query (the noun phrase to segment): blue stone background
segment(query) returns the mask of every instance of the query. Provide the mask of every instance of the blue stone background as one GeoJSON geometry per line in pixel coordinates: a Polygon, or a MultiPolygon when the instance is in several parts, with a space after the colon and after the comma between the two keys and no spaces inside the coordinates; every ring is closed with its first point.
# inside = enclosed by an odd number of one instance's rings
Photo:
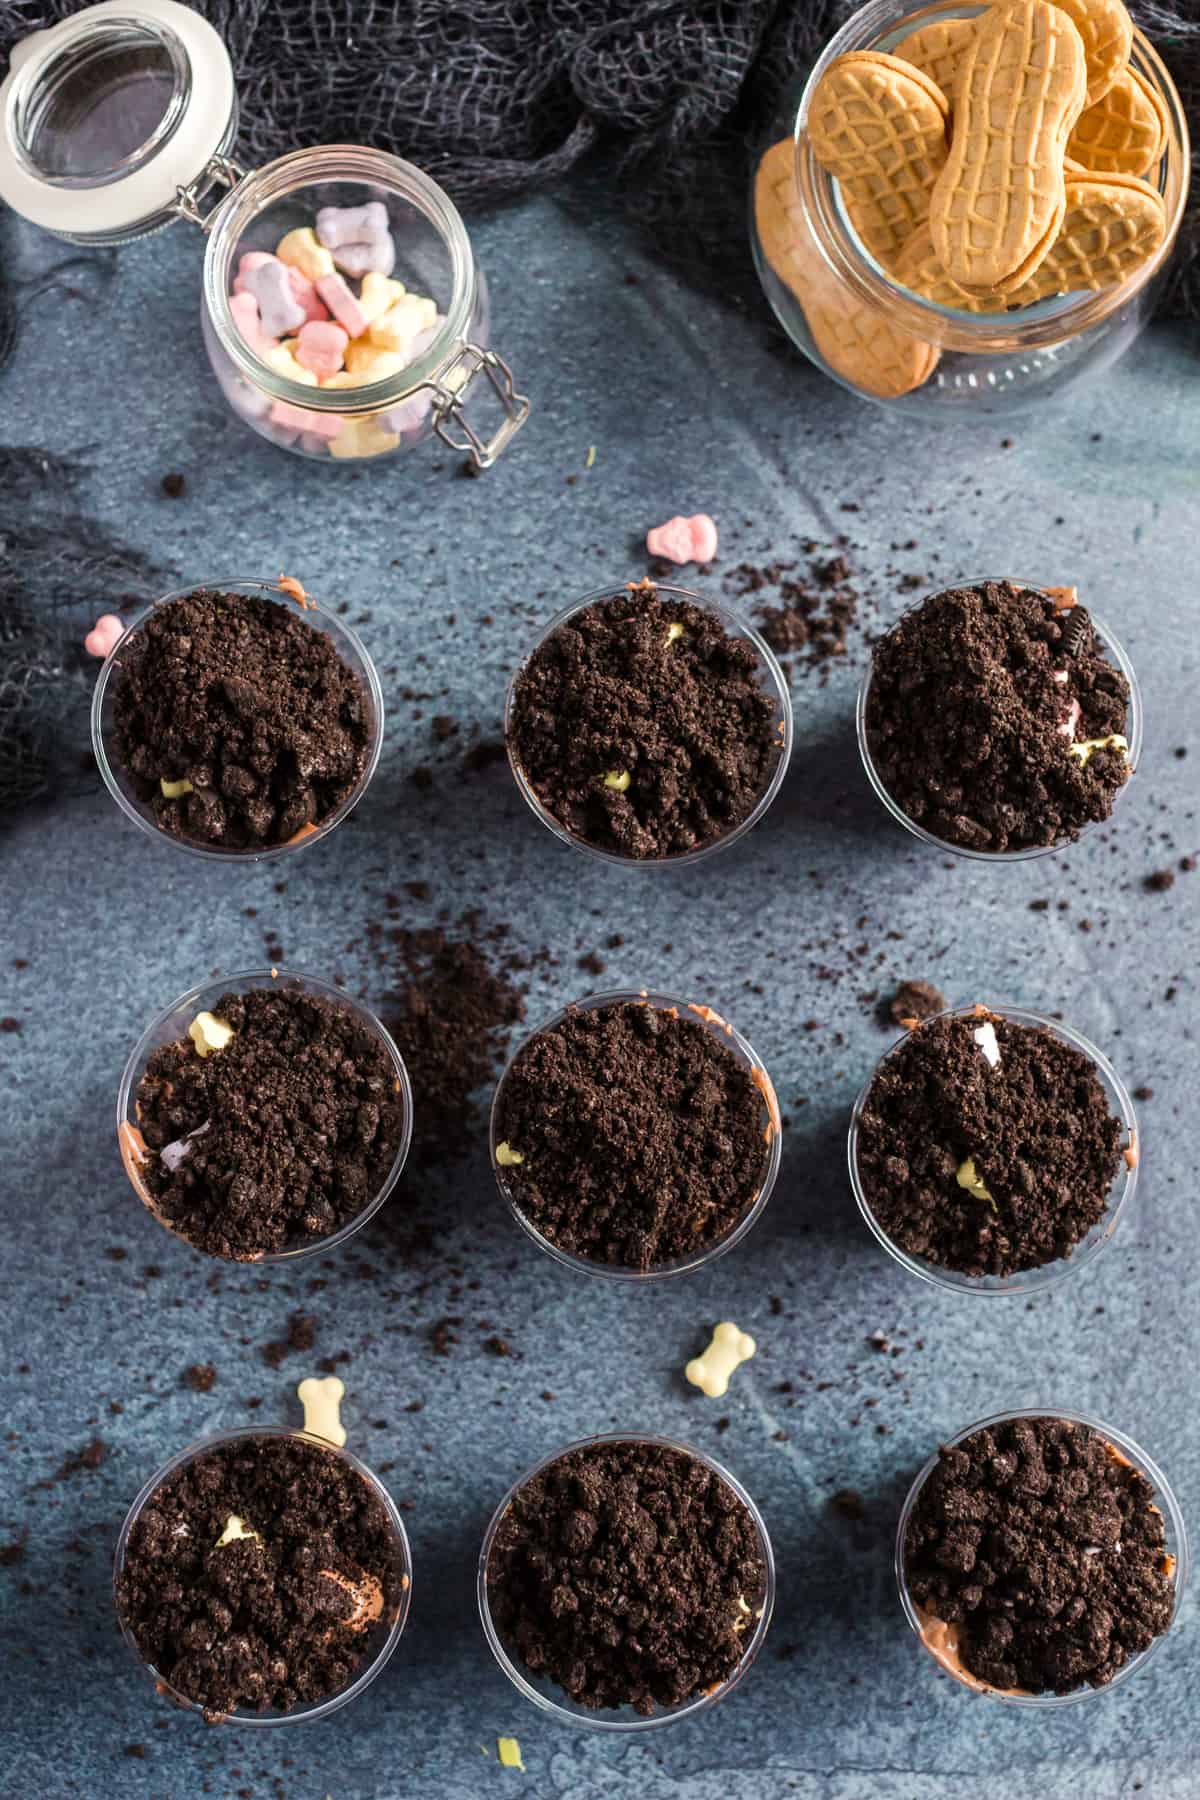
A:
{"type": "Polygon", "coordinates": [[[227,413],[206,367],[197,324],[200,241],[182,227],[41,281],[70,252],[9,219],[0,222],[0,255],[23,287],[25,331],[0,387],[0,439],[85,454],[84,507],[163,566],[164,586],[287,570],[358,619],[388,690],[387,748],[367,800],[331,841],[278,867],[208,867],[141,838],[99,789],[22,818],[3,835],[0,1005],[23,1029],[1,1039],[6,1233],[2,1534],[26,1555],[0,1572],[5,1648],[0,1790],[12,1796],[195,1800],[200,1796],[586,1800],[1067,1800],[1192,1800],[1200,1789],[1193,1715],[1200,1654],[1192,1601],[1152,1668],[1116,1692],[1046,1715],[975,1701],[934,1670],[904,1625],[890,1573],[895,1517],[908,1480],[942,1435],[1007,1404],[1078,1406],[1130,1433],[1164,1466],[1194,1526],[1200,1517],[1194,1145],[1197,874],[1150,894],[1143,878],[1196,849],[1197,376],[1194,338],[1155,328],[1102,383],[1043,416],[982,426],[907,426],[853,400],[769,342],[765,317],[732,314],[678,285],[614,223],[576,221],[542,198],[473,226],[493,290],[496,341],[534,398],[533,420],[495,471],[472,482],[437,448],[358,472],[313,466],[268,448],[227,413]],[[671,988],[728,1013],[766,1058],[791,1121],[778,1189],[743,1247],[696,1277],[634,1293],[563,1273],[521,1237],[493,1191],[482,1130],[451,1177],[406,1178],[384,1212],[434,1221],[437,1252],[408,1269],[387,1256],[387,1227],[299,1270],[220,1271],[160,1230],[131,1195],[117,1154],[112,1115],[120,1067],[149,1016],[197,980],[268,961],[263,938],[276,933],[287,962],[378,997],[386,979],[360,946],[384,892],[424,878],[433,899],[403,904],[406,924],[474,906],[531,955],[530,1022],[596,985],[576,958],[601,949],[605,984],[671,988]],[[867,643],[860,628],[827,682],[796,672],[797,750],[785,789],[763,825],[729,855],[677,876],[597,867],[555,842],[525,809],[503,764],[463,777],[460,741],[434,746],[428,715],[445,711],[495,737],[508,673],[539,623],[583,591],[643,573],[646,526],[703,508],[722,525],[722,568],[847,534],[869,629],[896,616],[901,571],[931,584],[987,572],[1076,584],[1125,641],[1144,686],[1148,747],[1115,823],[1055,858],[1000,869],[947,861],[895,828],[870,793],[855,754],[851,716],[867,643]],[[198,1434],[268,1419],[300,1422],[294,1390],[313,1358],[266,1368],[259,1352],[300,1305],[317,1314],[319,1356],[345,1349],[349,1440],[406,1502],[416,1570],[411,1622],[395,1658],[366,1696],[318,1728],[255,1734],[211,1729],[160,1704],[116,1633],[109,1560],[124,1508],[156,1465],[198,1434]],[[852,1099],[888,1040],[865,995],[908,976],[933,978],[955,1002],[993,997],[1059,1013],[1106,1049],[1129,1085],[1150,1084],[1137,1206],[1096,1268],[1039,1300],[973,1300],[938,1293],[891,1264],[861,1224],[844,1176],[843,1139],[852,1099]],[[779,1606],[762,1658],[736,1695],[695,1722],[626,1742],[560,1727],[526,1704],[490,1660],[474,1610],[475,1557],[489,1512],[518,1472],[557,1444],[607,1428],[665,1430],[719,1454],[764,1508],[779,1563],[779,1606]],[[755,1333],[761,1349],[719,1403],[686,1389],[680,1370],[722,1316],[755,1333]],[[63,1460],[99,1434],[110,1448],[102,1467],[50,1482],[63,1460]],[[429,1327],[447,1313],[465,1317],[450,1357],[430,1353],[429,1327]],[[519,1737],[527,1773],[498,1767],[497,1734],[519,1737]],[[861,1525],[829,1510],[843,1486],[865,1496],[861,1525]],[[519,1353],[505,1362],[485,1353],[485,1318],[519,1353]],[[197,1360],[219,1370],[209,1396],[182,1383],[197,1360]],[[166,471],[186,475],[183,500],[160,495],[166,471]],[[429,794],[409,780],[423,762],[437,773],[429,794]]]}

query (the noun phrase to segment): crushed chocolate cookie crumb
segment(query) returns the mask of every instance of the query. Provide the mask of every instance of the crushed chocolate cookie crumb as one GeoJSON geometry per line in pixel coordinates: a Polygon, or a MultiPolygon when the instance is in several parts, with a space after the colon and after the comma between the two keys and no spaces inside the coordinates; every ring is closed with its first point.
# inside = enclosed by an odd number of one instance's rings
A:
{"type": "Polygon", "coordinates": [[[906,615],[875,647],[865,723],[871,757],[883,786],[910,820],[946,843],[992,854],[1071,841],[1090,823],[1107,818],[1130,771],[1123,750],[1103,740],[1125,733],[1130,693],[1124,676],[1105,656],[1087,615],[1073,655],[1063,642],[1071,619],[1041,592],[1006,582],[987,582],[934,595],[906,615]],[[1072,743],[1092,745],[1086,756],[1072,753],[1072,743]]]}
{"type": "Polygon", "coordinates": [[[1121,1168],[1122,1130],[1089,1059],[1047,1031],[981,1012],[935,1019],[915,1029],[879,1064],[860,1118],[856,1162],[866,1202],[886,1234],[906,1252],[972,1277],[1004,1276],[1070,1255],[1104,1215],[1114,1180],[1121,1168]],[[994,1028],[1000,1062],[993,1068],[974,1034],[987,1022],[994,1028]]]}
{"type": "Polygon", "coordinates": [[[1066,1694],[1084,1686],[1102,1687],[1170,1625],[1173,1600],[1173,1561],[1167,1554],[1163,1520],[1149,1482],[1089,1427],[1053,1416],[1005,1420],[940,1451],[937,1464],[923,1485],[907,1527],[904,1547],[905,1573],[911,1598],[927,1615],[957,1628],[959,1659],[969,1675],[995,1689],[1066,1694]]]}
{"type": "Polygon", "coordinates": [[[729,636],[719,615],[693,603],[662,596],[649,581],[583,608],[539,645],[516,680],[509,738],[516,761],[542,804],[576,838],[630,859],[669,857],[693,851],[726,835],[753,812],[778,761],[781,741],[778,701],[765,689],[763,661],[749,640],[729,636]]]}
{"type": "Polygon", "coordinates": [[[380,1037],[347,1007],[316,994],[279,986],[223,995],[211,1011],[234,1032],[226,1047],[201,1058],[189,1037],[154,1050],[138,1087],[138,1117],[148,1153],[140,1173],[156,1208],[174,1230],[208,1253],[241,1260],[328,1236],[365,1209],[390,1171],[401,1140],[405,1112],[391,1060],[380,1037]]]}
{"type": "Polygon", "coordinates": [[[906,980],[900,984],[887,1006],[887,1015],[891,1022],[902,1026],[912,1019],[923,1021],[945,1010],[947,1002],[941,991],[930,982],[922,980],[906,980]]]}
{"type": "Polygon", "coordinates": [[[191,1365],[184,1373],[185,1384],[194,1391],[200,1393],[210,1392],[216,1384],[217,1372],[213,1363],[191,1365]]]}
{"type": "Polygon", "coordinates": [[[558,1684],[576,1703],[589,1708],[632,1708],[643,1716],[680,1704],[728,1680],[740,1662],[765,1593],[765,1572],[758,1534],[748,1510],[723,1480],[696,1458],[665,1447],[625,1441],[569,1452],[532,1478],[517,1493],[499,1525],[485,1575],[490,1607],[499,1635],[530,1672],[558,1684]]]}
{"type": "Polygon", "coordinates": [[[1146,876],[1143,884],[1147,891],[1156,892],[1167,892],[1174,886],[1176,877],[1174,871],[1167,869],[1161,869],[1146,876]]]}
{"type": "Polygon", "coordinates": [[[602,1263],[644,1270],[674,1262],[725,1237],[751,1207],[765,1176],[769,1123],[764,1096],[731,1048],[697,1021],[644,1003],[619,1002],[571,1013],[527,1041],[504,1078],[497,1118],[496,1137],[523,1159],[503,1169],[517,1208],[552,1243],[572,1254],[602,1263]]]}
{"type": "Polygon", "coordinates": [[[123,646],[114,691],[114,755],[162,830],[188,840],[234,850],[283,843],[327,817],[349,796],[364,773],[372,728],[369,698],[359,676],[341,659],[330,638],[290,606],[259,597],[200,590],[156,608],[123,646]],[[162,782],[188,784],[182,793],[166,796],[162,782]]]}

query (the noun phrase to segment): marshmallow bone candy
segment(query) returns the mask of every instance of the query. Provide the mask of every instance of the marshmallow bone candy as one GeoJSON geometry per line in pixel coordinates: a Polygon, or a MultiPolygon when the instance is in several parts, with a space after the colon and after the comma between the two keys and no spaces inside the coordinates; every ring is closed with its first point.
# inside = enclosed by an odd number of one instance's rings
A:
{"type": "MultiPolygon", "coordinates": [[[[229,305],[237,330],[254,354],[271,369],[304,387],[349,389],[368,386],[400,373],[429,349],[444,322],[433,299],[411,292],[391,275],[396,253],[383,202],[373,201],[359,207],[324,207],[317,212],[316,227],[293,227],[278,243],[274,252],[245,251],[240,258],[229,305]]],[[[432,395],[421,389],[376,415],[347,417],[268,397],[244,381],[231,392],[234,403],[277,441],[288,445],[300,438],[303,449],[344,459],[379,455],[424,432],[432,407],[432,395]]]]}

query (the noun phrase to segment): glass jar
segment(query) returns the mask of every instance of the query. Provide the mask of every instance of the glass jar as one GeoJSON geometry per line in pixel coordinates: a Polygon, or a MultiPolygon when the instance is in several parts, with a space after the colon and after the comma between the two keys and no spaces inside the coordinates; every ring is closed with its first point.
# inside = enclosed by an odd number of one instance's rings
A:
{"type": "Polygon", "coordinates": [[[176,0],[105,0],[68,19],[16,45],[0,96],[6,130],[0,153],[0,197],[29,222],[78,244],[115,246],[186,217],[206,234],[201,321],[206,348],[222,391],[237,414],[259,435],[298,454],[325,462],[373,460],[436,436],[483,468],[491,465],[526,419],[529,407],[505,363],[490,347],[487,292],[460,215],[444,191],[413,165],[382,151],[347,144],[301,149],[248,174],[229,158],[237,133],[237,103],[229,52],[209,23],[176,0]],[[319,206],[359,206],[381,201],[396,248],[395,277],[436,306],[437,321],[407,344],[402,365],[371,384],[333,389],[305,385],[266,363],[239,332],[229,305],[238,261],[247,252],[273,250],[287,231],[313,225],[319,206]],[[502,415],[489,435],[465,412],[471,391],[488,393],[502,415]]]}
{"type": "Polygon", "coordinates": [[[849,390],[905,415],[991,419],[1019,412],[1109,368],[1149,323],[1179,230],[1188,194],[1190,154],[1187,120],[1178,91],[1162,60],[1142,32],[1134,30],[1130,66],[1151,86],[1166,114],[1167,142],[1157,170],[1146,177],[1163,193],[1167,228],[1159,249],[1121,285],[1097,292],[1075,292],[1046,299],[1009,314],[976,314],[946,307],[900,288],[865,250],[841,203],[837,182],[817,162],[807,132],[808,109],[816,86],[832,60],[850,51],[888,51],[918,25],[981,13],[981,6],[946,0],[916,9],[894,0],[870,0],[833,36],[771,142],[788,135],[794,141],[795,224],[804,231],[830,297],[843,294],[863,333],[896,332],[926,347],[928,372],[920,384],[898,395],[880,393],[831,364],[818,346],[799,298],[773,268],[761,239],[752,201],[751,233],[758,274],[772,307],[791,339],[817,366],[849,390]]]}

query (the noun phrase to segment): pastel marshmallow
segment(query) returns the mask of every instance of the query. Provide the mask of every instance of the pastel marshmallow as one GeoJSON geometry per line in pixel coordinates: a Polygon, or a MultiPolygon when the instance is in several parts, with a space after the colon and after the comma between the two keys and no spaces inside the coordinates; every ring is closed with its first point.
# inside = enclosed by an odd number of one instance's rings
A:
{"type": "Polygon", "coordinates": [[[433,396],[427,392],[420,392],[409,397],[379,416],[379,423],[384,429],[398,433],[413,433],[424,425],[432,410],[433,396]]]}
{"type": "Polygon", "coordinates": [[[320,413],[295,406],[287,402],[277,401],[271,406],[270,419],[275,424],[304,433],[309,433],[325,441],[330,441],[339,435],[345,422],[340,415],[320,413]]]}
{"type": "Polygon", "coordinates": [[[276,372],[306,386],[318,386],[318,379],[316,375],[297,361],[295,354],[298,339],[289,339],[264,352],[262,357],[263,361],[276,372]]]}
{"type": "Polygon", "coordinates": [[[716,554],[718,539],[717,528],[709,515],[695,515],[689,518],[677,516],[647,533],[646,543],[648,554],[677,563],[709,563],[716,554]]]}
{"type": "Polygon", "coordinates": [[[384,349],[408,353],[411,341],[437,321],[437,307],[431,299],[407,293],[390,307],[388,311],[370,325],[369,335],[373,343],[384,349]]]}
{"type": "Polygon", "coordinates": [[[299,329],[295,360],[321,379],[341,370],[345,353],[349,340],[348,334],[342,326],[332,322],[308,321],[299,329]]]}
{"type": "Polygon", "coordinates": [[[323,207],[316,213],[316,235],[321,245],[332,251],[345,245],[376,241],[389,234],[389,224],[386,206],[382,201],[372,201],[358,207],[323,207]]]}
{"type": "Polygon", "coordinates": [[[276,258],[266,257],[261,261],[255,260],[251,268],[240,270],[235,292],[252,295],[258,304],[261,327],[267,337],[278,338],[296,330],[305,320],[307,315],[292,291],[287,268],[276,258]]]}
{"type": "Polygon", "coordinates": [[[277,245],[275,255],[282,262],[298,269],[314,284],[319,282],[321,278],[334,272],[334,263],[330,252],[320,244],[311,228],[297,228],[286,234],[277,245]]]}
{"type": "Polygon", "coordinates": [[[297,302],[304,308],[308,321],[323,321],[329,318],[328,310],[318,295],[314,283],[297,267],[288,267],[288,279],[297,302]]]}
{"type": "Polygon", "coordinates": [[[390,275],[395,265],[395,247],[390,233],[384,240],[345,245],[333,252],[335,264],[344,272],[354,278],[360,278],[371,272],[390,275]]]}
{"type": "Polygon", "coordinates": [[[91,630],[84,639],[84,649],[88,655],[101,659],[107,658],[124,632],[124,626],[120,618],[116,615],[109,613],[100,616],[91,630]]]}
{"type": "Polygon", "coordinates": [[[361,307],[370,324],[380,317],[407,292],[404,284],[378,272],[370,271],[363,277],[358,298],[361,307]]]}
{"type": "Polygon", "coordinates": [[[400,371],[406,366],[406,358],[394,351],[380,349],[367,339],[360,339],[350,343],[347,348],[344,361],[346,371],[356,376],[358,385],[380,380],[400,371]]]}
{"type": "Polygon", "coordinates": [[[338,324],[344,328],[351,339],[361,337],[367,330],[370,322],[364,309],[342,276],[331,272],[317,281],[316,286],[317,292],[338,324]]]}
{"type": "Polygon", "coordinates": [[[267,350],[277,347],[278,339],[267,336],[262,327],[258,302],[252,293],[244,290],[231,294],[229,302],[230,310],[240,335],[256,354],[262,356],[267,350]]]}
{"type": "Polygon", "coordinates": [[[382,454],[395,448],[400,440],[398,434],[382,429],[377,419],[370,417],[357,418],[351,417],[346,419],[342,430],[330,446],[331,454],[336,458],[343,459],[362,458],[382,454]]]}

